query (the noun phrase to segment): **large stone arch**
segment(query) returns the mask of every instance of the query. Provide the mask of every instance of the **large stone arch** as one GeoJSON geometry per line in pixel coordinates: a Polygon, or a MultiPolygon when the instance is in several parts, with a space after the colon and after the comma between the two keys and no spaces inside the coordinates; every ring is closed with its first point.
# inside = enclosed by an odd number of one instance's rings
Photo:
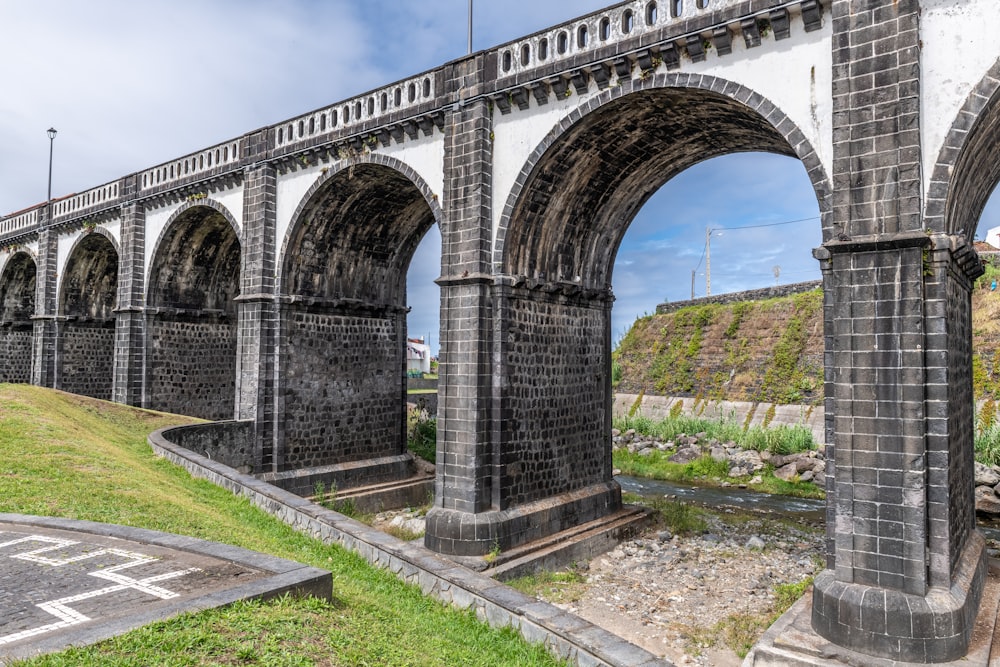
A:
{"type": "Polygon", "coordinates": [[[60,353],[58,357],[57,386],[63,390],[106,400],[111,400],[114,375],[115,313],[118,282],[119,252],[113,236],[104,228],[98,227],[79,237],[70,251],[66,265],[62,273],[58,301],[58,314],[61,320],[61,329],[59,337],[60,353]]]}
{"type": "Polygon", "coordinates": [[[237,306],[235,299],[239,295],[242,251],[241,235],[234,217],[224,206],[210,199],[184,203],[169,219],[154,247],[146,293],[146,366],[143,403],[145,407],[210,419],[230,419],[234,416],[237,366],[237,306]]]}
{"type": "Polygon", "coordinates": [[[768,151],[801,159],[819,200],[824,238],[832,237],[828,178],[818,156],[800,129],[778,108],[758,94],[733,82],[699,75],[663,74],[621,84],[587,101],[561,121],[531,155],[509,197],[495,238],[494,253],[496,333],[493,383],[502,420],[497,426],[499,463],[492,484],[499,492],[500,511],[554,497],[590,492],[601,498],[597,512],[621,503],[611,474],[610,428],[611,276],[615,254],[631,220],[650,196],[674,175],[705,159],[740,151],[768,151]]]}
{"type": "Polygon", "coordinates": [[[33,328],[32,318],[35,312],[37,260],[29,251],[19,250],[11,255],[0,269],[0,382],[29,383],[31,379],[33,328]]]}
{"type": "MultiPolygon", "coordinates": [[[[406,276],[410,260],[424,233],[441,218],[441,208],[427,183],[410,167],[394,158],[374,154],[341,162],[324,173],[305,195],[294,215],[282,246],[278,276],[280,309],[279,366],[276,413],[284,416],[275,426],[277,438],[274,466],[277,471],[310,467],[354,465],[361,461],[389,457],[396,463],[365,474],[368,484],[382,477],[409,474],[411,460],[406,452],[405,419],[406,276]]],[[[361,476],[344,474],[332,478],[339,487],[355,485],[361,476]]]]}
{"type": "MultiPolygon", "coordinates": [[[[602,220],[620,230],[619,241],[630,221],[650,196],[675,175],[701,161],[729,153],[744,151],[770,151],[794,157],[801,161],[814,188],[818,200],[824,242],[834,237],[830,197],[832,188],[829,177],[815,149],[798,126],[779,108],[766,98],[741,84],[717,77],[680,73],[666,73],[622,82],[585,102],[556,124],[528,157],[508,196],[495,235],[493,259],[496,272],[507,272],[506,253],[511,244],[509,233],[530,184],[538,182],[543,161],[558,144],[565,145],[567,138],[584,120],[602,112],[612,115],[622,99],[645,93],[684,94],[686,103],[695,107],[690,117],[679,119],[697,131],[700,120],[708,120],[699,127],[705,129],[726,119],[712,118],[713,110],[721,110],[733,121],[733,114],[754,120],[759,132],[763,127],[772,145],[725,145],[721,142],[700,154],[687,153],[688,160],[678,163],[670,162],[673,155],[668,152],[659,159],[666,164],[661,170],[651,160],[641,172],[625,170],[608,176],[620,179],[617,202],[626,215],[625,222],[602,220]]],[[[615,144],[617,137],[609,135],[596,137],[597,160],[567,165],[588,172],[598,171],[605,151],[621,150],[615,144]]],[[[630,127],[629,132],[640,131],[629,140],[648,136],[648,128],[630,127]]],[[[636,157],[641,159],[641,152],[653,153],[655,146],[637,147],[636,157]]],[[[617,250],[617,242],[602,249],[613,258],[617,250]]],[[[577,210],[585,210],[589,204],[578,203],[577,210]]],[[[671,114],[663,119],[668,122],[679,114],[671,114]]],[[[561,181],[569,180],[569,175],[562,175],[561,181]]],[[[750,140],[759,135],[749,132],[750,140]]],[[[654,115],[662,110],[650,109],[654,115]]],[[[554,192],[554,183],[547,186],[554,192]]]]}

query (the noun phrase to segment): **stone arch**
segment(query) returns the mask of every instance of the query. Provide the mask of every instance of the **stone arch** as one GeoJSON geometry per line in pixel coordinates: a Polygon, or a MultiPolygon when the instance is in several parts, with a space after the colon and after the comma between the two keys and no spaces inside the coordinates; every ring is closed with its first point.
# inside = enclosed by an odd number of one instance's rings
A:
{"type": "MultiPolygon", "coordinates": [[[[278,282],[281,296],[279,365],[282,370],[276,397],[284,421],[275,425],[279,446],[271,465],[279,470],[339,464],[405,454],[406,275],[412,256],[425,232],[442,217],[440,205],[428,185],[411,167],[393,158],[375,154],[339,163],[318,179],[299,204],[283,243],[278,282]]],[[[351,480],[335,481],[341,488],[351,480]]]]}
{"type": "Polygon", "coordinates": [[[990,196],[1000,179],[1000,60],[998,60],[970,93],[950,128],[933,169],[928,191],[924,220],[925,228],[942,233],[963,235],[970,240],[974,238],[977,223],[990,196]]]}
{"type": "MultiPolygon", "coordinates": [[[[147,306],[160,306],[164,304],[154,304],[151,298],[154,294],[153,287],[157,278],[164,278],[155,273],[163,266],[156,261],[168,251],[166,247],[172,238],[176,243],[177,222],[186,219],[191,223],[192,233],[199,234],[192,216],[196,216],[202,220],[214,220],[213,229],[221,233],[224,228],[219,222],[219,217],[226,222],[230,231],[241,248],[243,240],[240,226],[230,211],[222,204],[212,199],[207,198],[200,200],[185,202],[171,215],[155,243],[150,264],[147,268],[148,273],[146,298],[147,306]]],[[[154,298],[162,298],[161,294],[154,298]]],[[[206,269],[211,267],[200,267],[206,269]]]]}
{"type": "Polygon", "coordinates": [[[32,318],[35,313],[35,301],[37,266],[37,259],[29,250],[19,250],[9,256],[0,269],[0,382],[28,383],[31,379],[33,328],[32,318]]]}
{"type": "Polygon", "coordinates": [[[61,317],[88,317],[94,319],[112,319],[116,302],[119,247],[117,241],[109,231],[101,227],[97,227],[91,231],[80,235],[72,245],[61,277],[58,312],[61,317]]]}
{"type": "MultiPolygon", "coordinates": [[[[352,201],[342,202],[346,205],[371,205],[381,194],[392,196],[391,187],[393,183],[402,186],[408,196],[407,207],[418,203],[414,193],[418,193],[433,215],[433,223],[439,223],[442,218],[442,211],[437,197],[423,178],[411,167],[398,159],[377,153],[344,161],[331,168],[316,181],[304,196],[291,219],[291,223],[283,241],[280,255],[282,269],[279,273],[279,293],[293,293],[299,285],[289,285],[289,269],[292,258],[291,253],[297,242],[301,242],[307,219],[317,213],[312,207],[317,201],[317,196],[333,182],[340,180],[354,181],[355,176],[359,176],[359,184],[363,179],[370,197],[368,201],[360,201],[363,191],[359,189],[351,193],[352,201]],[[372,180],[378,181],[378,174],[395,176],[382,184],[385,192],[379,193],[372,189],[372,180]]],[[[401,257],[408,260],[423,233],[403,251],[401,257]]],[[[360,225],[358,231],[362,233],[372,233],[372,229],[360,225]]],[[[324,290],[317,284],[312,291],[318,294],[324,290]]],[[[320,278],[320,282],[331,288],[330,281],[320,278]]],[[[363,214],[358,210],[357,215],[363,214]]]]}
{"type": "MultiPolygon", "coordinates": [[[[834,237],[830,180],[818,154],[803,133],[783,111],[761,95],[740,84],[717,77],[680,73],[667,73],[623,82],[580,105],[558,123],[530,154],[509,195],[496,234],[493,257],[495,270],[502,273],[509,272],[507,257],[511,247],[510,230],[530,186],[540,178],[547,155],[550,167],[559,161],[549,152],[568,142],[584,123],[601,113],[612,115],[623,99],[644,94],[662,94],[665,102],[695,107],[691,125],[679,130],[710,134],[697,126],[697,120],[707,120],[719,125],[726,121],[708,117],[712,111],[704,108],[709,105],[730,121],[744,119],[754,122],[753,131],[748,133],[749,143],[727,144],[723,139],[699,152],[689,146],[682,162],[670,164],[671,152],[659,159],[663,166],[652,162],[629,181],[624,169],[620,175],[620,194],[615,202],[599,201],[600,205],[617,204],[616,212],[624,212],[624,224],[622,219],[603,221],[621,230],[616,241],[603,248],[612,260],[628,223],[650,196],[672,177],[700,161],[734,152],[763,150],[787,155],[801,161],[814,188],[818,200],[824,242],[834,237]],[[652,171],[656,173],[643,184],[652,171]],[[765,138],[767,143],[761,145],[760,139],[765,138]]],[[[588,164],[578,165],[584,176],[592,176],[604,158],[600,154],[588,164]]],[[[605,153],[600,142],[594,142],[592,150],[605,153]]],[[[637,134],[640,139],[649,137],[649,128],[637,134]]],[[[604,138],[612,143],[617,138],[610,132],[604,138]]],[[[586,210],[586,205],[579,204],[577,210],[586,210]]],[[[706,142],[711,137],[701,136],[706,142]]]]}
{"type": "Polygon", "coordinates": [[[113,385],[114,351],[116,318],[115,313],[118,281],[119,253],[112,235],[105,229],[99,227],[80,236],[71,249],[62,275],[58,299],[58,314],[62,317],[61,334],[58,338],[61,352],[58,357],[57,386],[63,390],[106,400],[111,400],[113,385]]]}
{"type": "Polygon", "coordinates": [[[499,510],[592,490],[602,506],[621,504],[613,479],[608,436],[610,432],[611,277],[615,255],[630,222],[648,198],[673,176],[703,160],[729,153],[762,150],[796,158],[803,162],[819,202],[824,239],[833,237],[829,179],[819,157],[800,129],[779,108],[757,93],[733,82],[707,76],[669,73],[623,83],[583,103],[556,125],[530,156],[506,202],[494,242],[493,265],[498,282],[493,305],[497,320],[493,382],[504,420],[498,431],[496,477],[491,483],[499,492],[499,510]]]}
{"type": "Polygon", "coordinates": [[[210,199],[185,203],[172,215],[156,243],[150,264],[146,295],[147,356],[144,407],[211,419],[232,419],[235,409],[237,354],[237,297],[240,292],[242,245],[238,224],[225,207],[210,199]]]}

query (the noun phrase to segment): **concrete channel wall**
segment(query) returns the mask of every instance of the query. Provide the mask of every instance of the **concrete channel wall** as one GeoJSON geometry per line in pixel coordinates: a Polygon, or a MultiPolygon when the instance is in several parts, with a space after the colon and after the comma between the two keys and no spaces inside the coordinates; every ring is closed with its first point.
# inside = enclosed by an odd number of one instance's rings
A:
{"type": "Polygon", "coordinates": [[[190,427],[175,427],[154,432],[148,439],[155,453],[187,469],[193,476],[206,479],[250,501],[297,530],[328,543],[336,543],[359,554],[375,566],[387,569],[406,582],[419,586],[424,594],[461,609],[474,609],[477,617],[495,627],[513,627],[529,642],[544,644],[552,653],[576,665],[618,667],[668,667],[672,664],[579,617],[519,592],[485,575],[473,571],[428,550],[421,545],[400,540],[352,519],[179,446],[174,441],[185,439],[184,430],[190,427]]]}
{"type": "Polygon", "coordinates": [[[811,429],[815,441],[821,445],[825,443],[824,424],[824,410],[823,406],[791,405],[698,399],[693,397],[674,397],[628,394],[615,394],[613,401],[613,417],[626,416],[635,407],[634,414],[658,420],[668,417],[677,404],[681,403],[680,414],[688,416],[716,420],[730,420],[750,426],[775,425],[804,425],[811,429]]]}

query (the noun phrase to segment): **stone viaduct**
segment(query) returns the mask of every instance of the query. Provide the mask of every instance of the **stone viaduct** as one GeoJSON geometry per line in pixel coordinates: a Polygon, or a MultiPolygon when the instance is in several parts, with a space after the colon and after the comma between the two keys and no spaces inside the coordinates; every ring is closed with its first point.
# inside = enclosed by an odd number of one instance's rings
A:
{"type": "Polygon", "coordinates": [[[413,250],[432,224],[441,229],[441,366],[436,497],[428,518],[427,547],[447,555],[475,555],[514,546],[616,513],[621,507],[620,489],[612,478],[610,438],[611,275],[616,249],[637,209],[668,179],[702,159],[739,151],[770,151],[798,158],[811,179],[820,208],[823,242],[815,251],[825,288],[827,430],[830,456],[827,568],[815,581],[812,630],[835,644],[871,655],[910,661],[943,661],[965,654],[984,587],[986,553],[973,517],[970,287],[982,268],[969,241],[1000,172],[1000,3],[991,0],[631,0],[401,81],[0,220],[0,380],[47,386],[120,402],[240,424],[252,471],[273,479],[333,470],[342,484],[404,477],[412,463],[405,450],[406,272],[413,250]]]}

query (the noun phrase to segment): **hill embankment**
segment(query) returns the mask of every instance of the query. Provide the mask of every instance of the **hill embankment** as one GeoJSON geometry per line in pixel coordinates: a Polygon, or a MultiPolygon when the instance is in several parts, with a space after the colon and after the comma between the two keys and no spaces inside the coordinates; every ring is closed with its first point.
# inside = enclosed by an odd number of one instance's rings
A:
{"type": "MultiPolygon", "coordinates": [[[[671,312],[638,318],[613,354],[613,381],[617,393],[693,397],[710,400],[762,403],[821,405],[823,397],[823,330],[821,289],[815,289],[801,293],[766,299],[690,305],[671,312]]],[[[990,290],[991,281],[1000,270],[990,266],[986,275],[978,281],[973,293],[973,367],[974,389],[977,400],[1000,400],[1000,290],[990,290]]]]}

